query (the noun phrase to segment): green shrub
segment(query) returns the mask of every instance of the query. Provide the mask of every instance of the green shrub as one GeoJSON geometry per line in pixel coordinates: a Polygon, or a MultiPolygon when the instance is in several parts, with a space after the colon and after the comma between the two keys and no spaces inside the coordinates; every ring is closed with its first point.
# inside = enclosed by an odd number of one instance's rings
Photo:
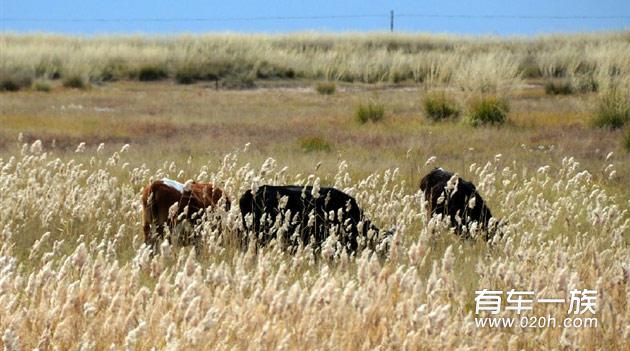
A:
{"type": "MultiPolygon", "coordinates": [[[[175,81],[180,84],[192,84],[198,81],[215,81],[224,78],[227,80],[242,80],[242,77],[248,77],[248,72],[229,73],[237,69],[231,65],[234,63],[219,61],[215,62],[210,62],[199,65],[197,65],[190,63],[177,67],[175,73],[175,81]]],[[[237,87],[240,84],[236,84],[237,87]]]]}
{"type": "Polygon", "coordinates": [[[539,78],[542,76],[542,72],[538,66],[533,65],[531,66],[527,66],[521,67],[521,73],[523,78],[539,78]]]}
{"type": "Polygon", "coordinates": [[[624,147],[626,151],[630,152],[630,128],[626,128],[626,131],[623,137],[623,147],[624,147]]]}
{"type": "Polygon", "coordinates": [[[72,88],[83,89],[87,88],[88,84],[86,79],[83,77],[79,75],[70,75],[72,76],[65,77],[62,82],[62,85],[67,88],[72,88]]]}
{"type": "Polygon", "coordinates": [[[3,91],[16,91],[20,90],[20,86],[13,80],[9,79],[5,79],[0,82],[0,90],[3,91]]]}
{"type": "Polygon", "coordinates": [[[417,81],[414,71],[408,70],[403,70],[401,71],[390,71],[389,76],[389,81],[396,84],[406,81],[417,81]]]}
{"type": "Polygon", "coordinates": [[[507,119],[507,115],[509,111],[509,103],[507,100],[493,96],[482,96],[482,97],[474,99],[471,102],[468,109],[468,117],[469,121],[473,126],[486,125],[503,125],[507,119]]]}
{"type": "Polygon", "coordinates": [[[549,80],[544,84],[545,93],[548,95],[568,95],[573,93],[574,91],[570,81],[566,80],[549,80]]]}
{"type": "Polygon", "coordinates": [[[148,66],[144,66],[139,69],[138,74],[138,80],[143,81],[153,81],[165,79],[168,75],[165,68],[158,66],[150,65],[148,66]]]}
{"type": "Polygon", "coordinates": [[[176,73],[175,77],[175,81],[179,84],[192,84],[196,82],[197,78],[197,77],[193,72],[186,70],[181,70],[176,73]]]}
{"type": "Polygon", "coordinates": [[[536,60],[535,56],[530,54],[525,57],[519,66],[519,70],[523,78],[538,78],[542,77],[543,73],[540,69],[536,60]]]}
{"type": "Polygon", "coordinates": [[[13,76],[4,76],[0,78],[0,91],[18,91],[21,89],[30,87],[32,84],[32,80],[29,76],[23,75],[15,75],[13,76]]]}
{"type": "Polygon", "coordinates": [[[331,95],[335,93],[336,91],[336,86],[334,82],[321,82],[316,85],[316,90],[319,94],[326,95],[331,95]]]}
{"type": "Polygon", "coordinates": [[[99,79],[103,81],[115,81],[122,78],[129,76],[127,64],[124,60],[117,58],[112,58],[103,66],[99,74],[99,79]]]}
{"type": "Polygon", "coordinates": [[[305,152],[327,152],[331,151],[332,147],[328,141],[321,137],[308,137],[302,138],[299,142],[301,149],[305,152]]]}
{"type": "Polygon", "coordinates": [[[242,59],[231,59],[223,57],[218,57],[216,58],[210,58],[209,61],[200,66],[198,65],[194,65],[198,71],[199,79],[208,80],[215,80],[232,77],[242,76],[246,76],[251,72],[253,65],[249,62],[242,59]]]}
{"type": "Polygon", "coordinates": [[[606,93],[600,95],[597,105],[594,118],[592,122],[595,127],[613,129],[617,129],[621,128],[630,121],[630,102],[628,96],[628,92],[622,92],[615,88],[612,88],[606,93]]]}
{"type": "Polygon", "coordinates": [[[355,114],[356,120],[363,124],[369,121],[376,122],[381,121],[384,117],[384,105],[380,103],[371,101],[366,104],[360,104],[357,108],[355,114]]]}
{"type": "Polygon", "coordinates": [[[572,85],[574,86],[575,90],[581,93],[597,92],[599,88],[599,85],[596,79],[591,75],[579,75],[574,78],[572,85]]]}
{"type": "Polygon", "coordinates": [[[40,81],[35,83],[34,87],[36,91],[45,92],[50,92],[52,89],[51,85],[47,82],[40,81]]]}
{"type": "Polygon", "coordinates": [[[281,65],[272,64],[266,61],[262,61],[257,63],[254,67],[256,78],[261,79],[270,79],[274,78],[287,79],[292,79],[296,77],[295,71],[291,68],[280,66],[281,65]]]}
{"type": "Polygon", "coordinates": [[[459,107],[458,107],[456,102],[452,99],[447,97],[443,92],[439,93],[432,93],[425,95],[425,96],[422,102],[424,113],[427,118],[434,121],[439,121],[445,119],[457,117],[460,113],[459,107]]]}

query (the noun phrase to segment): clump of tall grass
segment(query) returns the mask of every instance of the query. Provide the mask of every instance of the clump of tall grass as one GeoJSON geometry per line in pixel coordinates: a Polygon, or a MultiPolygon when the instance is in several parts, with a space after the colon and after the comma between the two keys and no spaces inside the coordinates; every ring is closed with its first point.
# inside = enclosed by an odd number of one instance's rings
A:
{"type": "Polygon", "coordinates": [[[296,73],[294,69],[283,64],[275,64],[268,62],[267,60],[256,63],[253,68],[256,78],[261,79],[292,79],[296,77],[296,73]]]}
{"type": "Polygon", "coordinates": [[[305,152],[327,152],[331,151],[332,147],[330,143],[322,137],[316,136],[314,137],[309,137],[301,138],[299,141],[300,148],[305,152]]]}
{"type": "Polygon", "coordinates": [[[321,82],[317,83],[315,88],[318,93],[322,95],[331,95],[335,93],[336,91],[336,84],[333,82],[321,82]]]}
{"type": "Polygon", "coordinates": [[[67,88],[84,89],[88,87],[89,83],[86,78],[80,75],[71,75],[64,77],[62,80],[62,85],[67,88]]]}
{"type": "Polygon", "coordinates": [[[519,66],[519,70],[520,74],[523,78],[538,78],[542,77],[542,73],[534,55],[531,54],[524,56],[519,66]]]}
{"type": "Polygon", "coordinates": [[[571,81],[571,85],[575,91],[582,93],[586,93],[597,92],[599,89],[599,83],[596,78],[592,74],[588,74],[584,75],[576,75],[572,77],[571,81]]]}
{"type": "Polygon", "coordinates": [[[431,120],[436,121],[458,117],[460,113],[460,109],[455,100],[447,96],[445,92],[439,92],[435,93],[430,93],[425,95],[422,101],[423,110],[426,117],[431,120]]]}
{"type": "Polygon", "coordinates": [[[467,59],[463,58],[453,78],[453,84],[463,90],[470,93],[489,93],[494,94],[500,92],[504,94],[521,82],[521,73],[515,55],[498,49],[497,51],[475,55],[467,59]]]}
{"type": "Polygon", "coordinates": [[[138,80],[143,81],[154,81],[161,80],[167,78],[168,74],[167,70],[163,67],[156,65],[146,65],[141,67],[138,71],[137,76],[138,80]]]}
{"type": "Polygon", "coordinates": [[[32,84],[33,79],[29,73],[18,69],[16,70],[8,68],[0,69],[0,91],[8,91],[12,92],[21,90],[22,89],[29,88],[32,84]]]}
{"type": "Polygon", "coordinates": [[[509,102],[506,98],[502,98],[495,95],[483,95],[481,96],[475,97],[468,103],[467,118],[469,123],[474,126],[489,125],[502,125],[507,121],[507,117],[510,107],[509,102]]]}
{"type": "Polygon", "coordinates": [[[574,93],[574,88],[569,80],[549,80],[545,82],[544,87],[545,93],[548,95],[568,95],[574,93]]]}
{"type": "Polygon", "coordinates": [[[355,118],[359,123],[364,124],[370,121],[375,123],[380,121],[384,118],[385,114],[385,108],[383,104],[377,101],[371,100],[366,103],[361,103],[356,109],[355,114],[355,118]]]}
{"type": "Polygon", "coordinates": [[[184,71],[178,71],[175,76],[175,81],[179,84],[192,84],[196,82],[197,78],[197,76],[191,72],[183,70],[184,71]]]}
{"type": "Polygon", "coordinates": [[[98,71],[94,73],[95,79],[105,82],[111,81],[115,81],[123,79],[133,78],[134,74],[132,68],[127,61],[118,57],[110,57],[102,63],[102,65],[98,71]]]}
{"type": "Polygon", "coordinates": [[[592,122],[595,127],[613,129],[618,129],[630,122],[630,95],[628,91],[623,91],[617,87],[613,87],[600,94],[598,98],[595,114],[592,122]]]}
{"type": "Polygon", "coordinates": [[[50,83],[46,81],[38,81],[33,86],[36,91],[45,92],[50,92],[52,89],[52,87],[50,83]]]}
{"type": "Polygon", "coordinates": [[[32,82],[30,78],[25,77],[23,78],[5,78],[0,81],[0,91],[10,91],[12,92],[20,90],[24,88],[27,88],[31,86],[32,82]]]}
{"type": "Polygon", "coordinates": [[[247,75],[247,68],[243,67],[239,68],[234,67],[239,65],[237,62],[225,62],[221,60],[215,59],[216,60],[201,64],[187,63],[183,65],[179,66],[175,69],[175,79],[178,84],[191,84],[197,81],[216,81],[222,79],[232,79],[235,77],[242,77],[247,75]]]}

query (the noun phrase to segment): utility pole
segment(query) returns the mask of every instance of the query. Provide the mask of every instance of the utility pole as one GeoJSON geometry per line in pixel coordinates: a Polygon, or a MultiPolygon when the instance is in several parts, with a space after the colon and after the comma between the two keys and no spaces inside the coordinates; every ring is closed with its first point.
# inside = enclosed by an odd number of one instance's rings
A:
{"type": "Polygon", "coordinates": [[[392,10],[390,10],[390,32],[393,32],[394,30],[394,11],[392,10]]]}

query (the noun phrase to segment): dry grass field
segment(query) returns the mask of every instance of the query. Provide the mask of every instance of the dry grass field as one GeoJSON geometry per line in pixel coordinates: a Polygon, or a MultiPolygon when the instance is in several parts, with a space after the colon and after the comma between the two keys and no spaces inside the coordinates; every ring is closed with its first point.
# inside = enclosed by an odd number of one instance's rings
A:
{"type": "MultiPolygon", "coordinates": [[[[33,81],[17,91],[0,91],[0,345],[9,350],[196,349],[407,349],[561,349],[626,350],[630,334],[630,248],[630,155],[624,143],[629,128],[594,128],[593,121],[606,105],[624,122],[630,71],[627,32],[621,33],[514,40],[437,37],[338,37],[307,35],[277,38],[221,37],[221,57],[238,51],[245,62],[263,51],[274,68],[287,61],[295,77],[252,77],[255,87],[241,90],[205,79],[195,79],[195,84],[177,84],[178,60],[169,56],[188,44],[188,62],[206,53],[192,50],[218,38],[108,38],[88,39],[1,35],[4,78],[24,69],[33,81]],[[161,254],[153,259],[142,243],[140,191],[149,181],[166,176],[184,182],[188,179],[217,182],[233,200],[260,183],[333,185],[353,195],[378,227],[397,229],[388,252],[375,254],[365,251],[349,257],[330,237],[319,256],[308,246],[291,255],[274,245],[244,252],[232,244],[241,222],[238,206],[199,228],[206,244],[199,258],[190,248],[161,246],[161,254]],[[418,184],[420,177],[438,165],[474,182],[496,217],[505,220],[504,236],[490,242],[458,239],[439,218],[427,218],[418,184]],[[474,293],[481,289],[534,291],[537,298],[567,298],[567,304],[537,304],[524,316],[567,318],[571,290],[596,290],[596,313],[576,316],[597,318],[597,327],[478,327],[474,293]],[[412,66],[421,51],[439,61],[447,52],[488,54],[465,65],[458,55],[447,78],[418,81],[386,66],[377,79],[368,78],[359,61],[341,62],[353,44],[377,62],[403,61],[412,66]],[[510,102],[505,124],[473,127],[467,121],[475,97],[493,95],[510,102]],[[83,78],[81,88],[74,88],[47,68],[36,74],[38,55],[63,51],[83,78]],[[422,103],[435,91],[443,92],[461,110],[460,117],[438,122],[428,119],[422,103]],[[165,55],[165,79],[140,83],[133,72],[133,45],[139,47],[140,64],[165,55]],[[306,59],[289,55],[301,41],[315,47],[334,47],[336,52],[318,52],[310,67],[306,59]],[[513,69],[501,55],[520,58],[527,51],[543,69],[529,78],[520,60],[513,69]],[[103,80],[101,58],[115,53],[123,60],[114,81],[103,80]],[[599,88],[577,90],[586,69],[571,66],[579,57],[597,65],[589,71],[599,88]],[[358,107],[373,104],[385,111],[381,120],[360,123],[356,116],[358,107]],[[332,54],[344,75],[309,74],[332,54]],[[550,82],[572,83],[572,92],[563,95],[545,92],[550,82]],[[571,69],[559,74],[540,62],[566,62],[571,69]],[[334,82],[333,92],[317,93],[321,78],[334,82]],[[370,51],[369,40],[387,48],[370,51]],[[408,78],[391,78],[394,73],[408,78]]],[[[500,316],[521,318],[503,302],[500,316]]]]}

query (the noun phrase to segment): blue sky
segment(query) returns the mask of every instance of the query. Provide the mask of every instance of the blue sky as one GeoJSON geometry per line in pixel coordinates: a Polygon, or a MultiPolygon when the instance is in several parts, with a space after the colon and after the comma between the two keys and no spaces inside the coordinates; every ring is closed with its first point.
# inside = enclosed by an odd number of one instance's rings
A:
{"type": "Polygon", "coordinates": [[[228,1],[172,0],[86,1],[70,0],[48,1],[18,0],[0,0],[0,26],[2,31],[21,32],[39,31],[78,34],[135,33],[157,33],[250,32],[266,32],[325,31],[329,32],[389,30],[389,11],[393,10],[400,15],[457,15],[558,16],[625,16],[625,18],[591,18],[579,19],[525,18],[395,17],[395,31],[446,33],[517,35],[527,35],[560,32],[585,32],[607,30],[630,29],[630,0],[570,1],[566,0],[492,1],[471,0],[467,1],[442,0],[406,1],[369,1],[363,0],[341,1],[328,0],[312,1],[254,1],[236,0],[228,1]],[[256,17],[308,17],[330,15],[378,15],[364,18],[284,19],[244,20],[256,17]],[[31,18],[36,21],[20,21],[31,18]]]}

